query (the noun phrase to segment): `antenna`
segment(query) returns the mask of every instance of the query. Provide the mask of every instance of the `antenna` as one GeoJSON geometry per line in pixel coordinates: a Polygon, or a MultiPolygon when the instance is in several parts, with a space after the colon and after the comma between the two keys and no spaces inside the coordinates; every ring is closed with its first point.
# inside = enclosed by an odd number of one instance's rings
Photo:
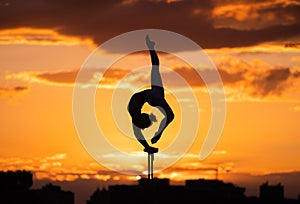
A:
{"type": "Polygon", "coordinates": [[[218,180],[219,172],[219,168],[217,163],[215,170],[216,172],[216,180],[218,180]]]}

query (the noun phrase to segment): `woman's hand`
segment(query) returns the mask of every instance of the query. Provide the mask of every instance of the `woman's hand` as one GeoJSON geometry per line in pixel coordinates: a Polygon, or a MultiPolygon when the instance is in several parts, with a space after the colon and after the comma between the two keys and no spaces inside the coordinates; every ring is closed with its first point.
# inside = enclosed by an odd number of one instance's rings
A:
{"type": "Polygon", "coordinates": [[[156,132],[154,136],[151,140],[151,143],[154,144],[161,138],[162,132],[158,132],[160,133],[156,132]]]}

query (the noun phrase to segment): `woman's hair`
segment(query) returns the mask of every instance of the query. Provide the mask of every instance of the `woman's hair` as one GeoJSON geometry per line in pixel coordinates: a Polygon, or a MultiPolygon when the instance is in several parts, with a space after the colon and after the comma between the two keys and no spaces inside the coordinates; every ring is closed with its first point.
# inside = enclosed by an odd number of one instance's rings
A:
{"type": "Polygon", "coordinates": [[[140,128],[143,129],[149,127],[151,125],[151,121],[148,114],[144,113],[143,113],[138,117],[134,117],[132,120],[134,124],[135,125],[140,128]]]}

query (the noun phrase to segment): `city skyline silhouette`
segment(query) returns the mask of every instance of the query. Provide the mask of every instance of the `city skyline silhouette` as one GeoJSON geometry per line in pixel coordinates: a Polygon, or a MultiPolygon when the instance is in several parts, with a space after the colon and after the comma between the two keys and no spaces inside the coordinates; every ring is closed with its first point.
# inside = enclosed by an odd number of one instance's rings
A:
{"type": "Polygon", "coordinates": [[[186,180],[184,185],[179,185],[171,184],[169,178],[154,178],[150,180],[147,178],[140,178],[137,184],[125,184],[120,183],[100,188],[99,186],[95,189],[89,188],[89,196],[76,201],[76,193],[66,189],[62,189],[60,185],[56,185],[52,182],[48,182],[40,188],[31,188],[34,182],[32,173],[28,171],[19,170],[13,171],[0,172],[1,188],[1,197],[0,201],[4,203],[18,203],[22,202],[31,203],[39,203],[58,204],[56,203],[72,204],[77,203],[95,204],[132,203],[139,203],[143,200],[149,203],[158,202],[187,203],[185,202],[220,203],[279,203],[283,204],[288,203],[299,203],[300,193],[297,198],[288,198],[285,194],[285,186],[280,183],[275,184],[271,184],[267,181],[259,185],[259,194],[256,196],[249,196],[245,194],[246,188],[241,186],[236,185],[230,182],[225,182],[221,180],[213,179],[198,179],[186,180]]]}

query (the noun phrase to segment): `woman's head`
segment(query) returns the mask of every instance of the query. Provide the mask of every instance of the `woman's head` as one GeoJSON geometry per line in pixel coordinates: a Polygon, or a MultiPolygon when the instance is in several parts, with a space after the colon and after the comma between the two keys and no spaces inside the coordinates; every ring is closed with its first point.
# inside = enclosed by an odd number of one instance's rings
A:
{"type": "Polygon", "coordinates": [[[137,117],[133,118],[133,123],[138,127],[142,129],[146,128],[150,126],[151,126],[152,122],[153,121],[155,121],[151,118],[153,118],[152,113],[149,117],[149,115],[145,113],[141,113],[143,114],[139,115],[139,117],[137,117]]]}

